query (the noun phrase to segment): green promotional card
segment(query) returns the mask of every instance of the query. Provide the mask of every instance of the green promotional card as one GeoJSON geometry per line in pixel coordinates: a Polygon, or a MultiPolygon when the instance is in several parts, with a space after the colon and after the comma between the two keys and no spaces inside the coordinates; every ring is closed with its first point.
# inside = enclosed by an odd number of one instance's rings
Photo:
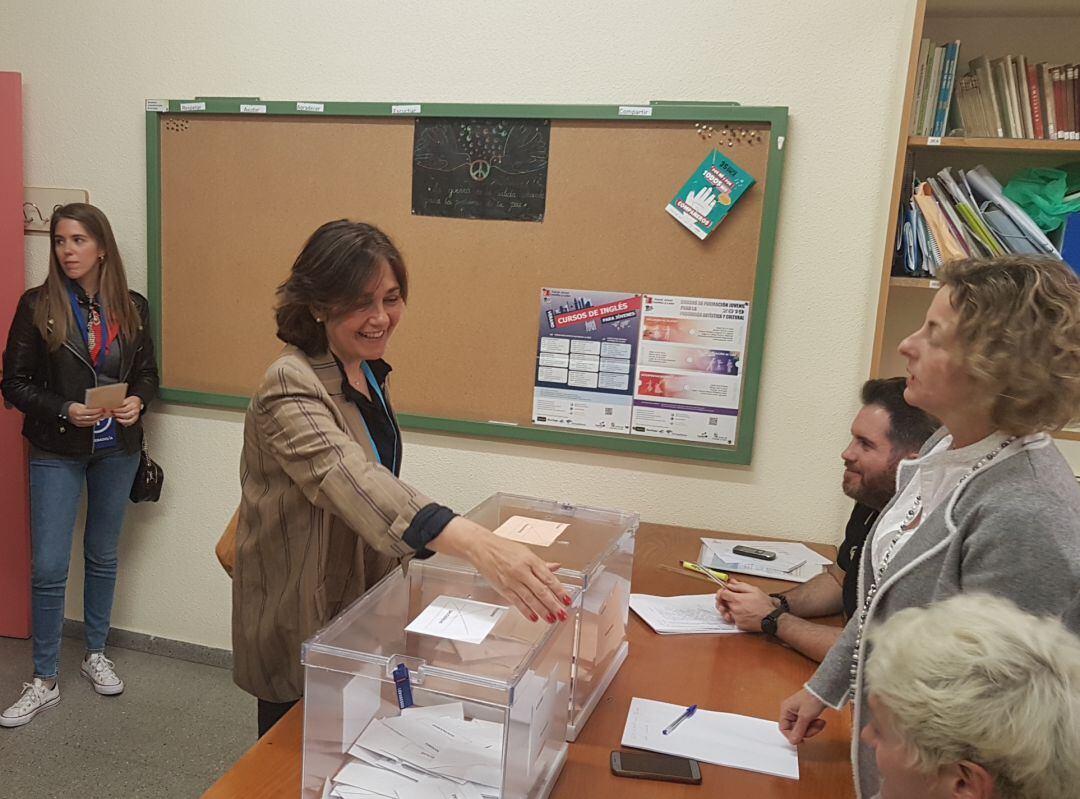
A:
{"type": "Polygon", "coordinates": [[[703,241],[712,233],[747,189],[755,183],[754,178],[715,148],[703,161],[666,207],[667,212],[703,241]]]}

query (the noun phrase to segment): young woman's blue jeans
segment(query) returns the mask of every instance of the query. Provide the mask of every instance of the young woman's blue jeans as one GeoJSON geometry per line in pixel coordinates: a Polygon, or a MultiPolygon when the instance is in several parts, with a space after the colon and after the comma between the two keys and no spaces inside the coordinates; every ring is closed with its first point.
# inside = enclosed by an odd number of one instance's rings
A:
{"type": "Polygon", "coordinates": [[[108,634],[116,579],[118,542],[130,491],[141,456],[118,451],[81,458],[30,458],[30,471],[32,551],[32,608],[34,676],[48,679],[57,676],[64,612],[65,591],[72,549],[73,532],[84,482],[87,488],[87,505],[84,535],[85,580],[84,587],[84,613],[87,651],[103,652],[108,634]]]}

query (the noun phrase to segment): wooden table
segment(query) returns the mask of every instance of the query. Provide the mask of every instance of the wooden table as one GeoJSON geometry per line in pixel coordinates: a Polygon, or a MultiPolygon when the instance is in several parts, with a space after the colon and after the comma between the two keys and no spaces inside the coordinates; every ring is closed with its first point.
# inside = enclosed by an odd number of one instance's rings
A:
{"type": "MultiPolygon", "coordinates": [[[[618,747],[630,702],[634,696],[775,720],[782,700],[800,688],[816,667],[810,660],[760,635],[694,636],[658,636],[633,613],[629,625],[630,655],[576,741],[569,745],[568,760],[554,788],[552,799],[675,799],[723,795],[761,799],[846,799],[854,796],[849,758],[850,712],[826,712],[826,730],[800,747],[800,781],[795,781],[701,763],[702,786],[617,778],[609,772],[609,753],[618,747]]],[[[293,709],[204,794],[204,799],[296,799],[300,796],[303,726],[302,702],[293,709]]],[[[718,536],[715,532],[644,523],[637,533],[632,588],[635,592],[668,595],[711,592],[707,583],[657,568],[659,564],[675,564],[681,559],[696,559],[701,536],[718,536]]],[[[792,583],[746,578],[769,592],[791,588],[792,583]]],[[[813,548],[833,558],[834,548],[811,544],[813,548]]]]}

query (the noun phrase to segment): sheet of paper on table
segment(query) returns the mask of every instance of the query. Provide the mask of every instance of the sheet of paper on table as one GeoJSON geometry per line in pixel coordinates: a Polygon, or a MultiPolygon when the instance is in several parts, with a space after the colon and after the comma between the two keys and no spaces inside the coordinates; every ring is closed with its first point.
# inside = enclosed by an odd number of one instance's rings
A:
{"type": "Polygon", "coordinates": [[[684,713],[686,706],[633,697],[621,742],[625,746],[690,758],[709,763],[799,780],[798,751],[781,734],[775,721],[699,709],[666,736],[661,732],[684,713]]]}
{"type": "Polygon", "coordinates": [[[724,634],[741,632],[735,625],[725,621],[715,607],[715,598],[713,593],[707,594],[665,597],[631,593],[629,603],[630,609],[637,613],[657,634],[724,634]]]}
{"type": "Polygon", "coordinates": [[[699,559],[702,565],[728,572],[743,573],[787,581],[803,583],[820,573],[831,561],[803,544],[794,542],[729,540],[709,538],[703,538],[699,559]],[[776,559],[768,561],[735,554],[732,550],[738,544],[768,550],[776,553],[776,559]]]}

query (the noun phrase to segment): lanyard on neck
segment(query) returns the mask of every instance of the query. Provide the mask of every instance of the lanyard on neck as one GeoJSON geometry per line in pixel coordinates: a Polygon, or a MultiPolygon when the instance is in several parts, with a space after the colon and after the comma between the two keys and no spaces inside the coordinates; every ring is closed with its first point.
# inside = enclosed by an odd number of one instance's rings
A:
{"type": "MultiPolygon", "coordinates": [[[[397,474],[397,433],[396,428],[383,394],[371,369],[366,361],[361,363],[361,368],[370,386],[380,401],[390,423],[390,428],[393,436],[391,473],[397,474]]],[[[366,423],[364,426],[377,461],[383,466],[382,459],[369,429],[366,423]]]]}

